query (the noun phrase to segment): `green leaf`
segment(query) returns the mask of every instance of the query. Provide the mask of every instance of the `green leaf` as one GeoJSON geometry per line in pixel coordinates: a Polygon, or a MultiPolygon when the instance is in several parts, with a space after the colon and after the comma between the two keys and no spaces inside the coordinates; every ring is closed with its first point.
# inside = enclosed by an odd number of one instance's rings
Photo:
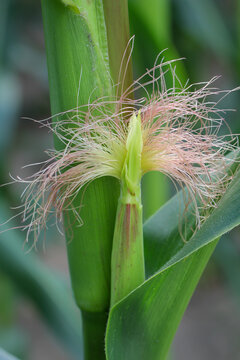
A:
{"type": "Polygon", "coordinates": [[[153,40],[160,48],[167,45],[167,40],[171,40],[171,3],[167,0],[157,1],[159,0],[150,0],[147,2],[143,0],[129,0],[130,11],[135,13],[135,16],[138,15],[138,19],[147,31],[153,40]]]}
{"type": "Polygon", "coordinates": [[[185,206],[185,202],[183,192],[181,191],[174,196],[150,218],[144,223],[144,248],[146,268],[146,273],[148,277],[154,274],[184,246],[184,242],[179,234],[180,230],[184,229],[184,235],[185,239],[188,239],[192,232],[192,227],[195,221],[191,211],[194,209],[191,207],[189,208],[183,219],[181,217],[184,212],[185,206]],[[180,225],[182,220],[184,219],[184,224],[180,225]]]}
{"type": "MultiPolygon", "coordinates": [[[[130,21],[132,33],[136,36],[134,52],[137,57],[137,62],[133,65],[142,67],[139,75],[146,71],[146,67],[152,67],[155,59],[160,52],[166,49],[163,55],[166,60],[171,60],[179,58],[173,39],[172,28],[172,6],[170,1],[166,0],[152,0],[148,1],[142,0],[129,0],[129,5],[130,21]]],[[[180,80],[185,83],[187,79],[186,71],[182,62],[176,63],[177,74],[180,80]]]]}
{"type": "MultiPolygon", "coordinates": [[[[175,255],[179,250],[183,248],[185,244],[179,234],[180,230],[185,240],[187,240],[191,237],[195,222],[193,205],[189,206],[186,213],[185,204],[187,200],[186,195],[187,195],[186,191],[180,191],[153,215],[144,225],[144,248],[146,268],[147,276],[151,276],[155,273],[175,255]]],[[[237,149],[227,155],[227,158],[230,159],[228,173],[231,176],[236,173],[239,167],[239,150],[237,149]]]]}
{"type": "Polygon", "coordinates": [[[3,360],[17,360],[17,358],[10,354],[6,352],[2,349],[0,349],[0,359],[3,360]]]}
{"type": "MultiPolygon", "coordinates": [[[[171,220],[171,209],[174,209],[171,201],[148,221],[162,223],[156,230],[155,241],[159,235],[160,246],[155,245],[156,262],[154,266],[147,265],[152,271],[159,262],[158,249],[163,255],[167,250],[169,260],[152,276],[142,285],[113,307],[109,316],[106,339],[107,360],[123,360],[142,359],[161,360],[166,358],[172,340],[185,310],[205,266],[215,247],[220,236],[229,231],[240,223],[240,172],[238,172],[218,205],[202,226],[186,244],[177,245],[181,238],[176,237],[176,246],[172,239],[172,246],[163,246],[162,236],[158,232],[160,228],[165,229],[165,237],[173,238],[175,222],[171,220]],[[168,212],[170,217],[167,222],[163,215],[168,212]]],[[[148,227],[144,229],[146,235],[150,226],[148,222],[148,227]]],[[[154,258],[148,258],[148,262],[151,261],[155,262],[154,258]]],[[[176,219],[177,210],[173,215],[176,219]]],[[[175,203],[177,208],[177,197],[175,203]]]]}

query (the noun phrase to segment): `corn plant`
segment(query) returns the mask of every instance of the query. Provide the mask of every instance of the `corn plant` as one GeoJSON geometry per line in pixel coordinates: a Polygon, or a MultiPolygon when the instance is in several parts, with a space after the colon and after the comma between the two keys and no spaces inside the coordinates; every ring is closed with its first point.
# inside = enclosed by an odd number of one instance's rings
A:
{"type": "MultiPolygon", "coordinates": [[[[237,141],[232,137],[217,136],[223,120],[223,114],[212,101],[210,97],[222,94],[212,86],[213,80],[192,86],[182,84],[178,79],[173,61],[157,63],[140,78],[134,82],[132,78],[131,61],[132,43],[129,39],[128,10],[127,1],[95,0],[42,0],[42,8],[48,65],[52,122],[42,122],[54,135],[55,149],[49,152],[49,159],[41,170],[30,179],[25,195],[24,221],[28,236],[32,231],[36,242],[42,229],[47,226],[47,219],[53,215],[64,227],[73,292],[82,316],[84,358],[117,360],[126,359],[165,359],[179,323],[202,273],[220,237],[240,223],[239,207],[240,203],[237,141]],[[165,204],[142,225],[141,179],[143,175],[152,171],[157,171],[168,176],[180,189],[176,195],[165,204]],[[145,89],[147,95],[138,99],[133,95],[141,88],[145,89]],[[169,90],[166,85],[170,76],[172,82],[169,90]]],[[[151,177],[146,192],[151,190],[151,177]]]]}

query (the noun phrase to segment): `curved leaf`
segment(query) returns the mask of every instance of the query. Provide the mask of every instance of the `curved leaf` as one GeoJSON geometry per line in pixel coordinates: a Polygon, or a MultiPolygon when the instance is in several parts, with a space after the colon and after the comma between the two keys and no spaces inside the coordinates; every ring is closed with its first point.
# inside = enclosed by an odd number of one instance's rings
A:
{"type": "MultiPolygon", "coordinates": [[[[106,343],[107,359],[112,360],[150,359],[154,360],[165,359],[170,345],[183,314],[207,262],[215,247],[220,236],[229,231],[240,223],[240,172],[238,172],[219,204],[195,235],[179,250],[173,245],[178,243],[179,239],[174,242],[171,249],[173,255],[168,262],[161,267],[159,271],[124,299],[113,307],[110,313],[107,330],[106,343]]],[[[171,217],[170,206],[173,210],[173,203],[169,202],[164,211],[168,212],[170,224],[169,228],[165,217],[158,217],[163,212],[159,211],[151,221],[157,221],[162,228],[166,227],[166,234],[171,234],[171,227],[175,223],[170,221],[171,217]]],[[[157,245],[155,249],[157,255],[157,245]]]]}
{"type": "MultiPolygon", "coordinates": [[[[144,248],[146,272],[147,278],[155,273],[174,255],[185,245],[181,237],[179,236],[181,216],[185,210],[183,192],[181,191],[174,196],[151,217],[144,223],[144,248]]],[[[184,216],[184,238],[188,240],[191,234],[191,229],[194,224],[194,218],[191,213],[192,208],[188,208],[188,212],[184,216]]]]}

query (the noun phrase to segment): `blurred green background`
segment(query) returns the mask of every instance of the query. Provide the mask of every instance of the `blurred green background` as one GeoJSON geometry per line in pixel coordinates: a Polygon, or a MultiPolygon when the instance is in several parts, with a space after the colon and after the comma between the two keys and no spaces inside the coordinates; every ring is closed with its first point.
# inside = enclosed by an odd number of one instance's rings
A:
{"type": "MultiPolygon", "coordinates": [[[[0,347],[24,360],[57,359],[80,359],[82,354],[81,334],[81,318],[72,300],[68,273],[64,239],[50,223],[49,229],[42,237],[36,250],[28,251],[28,246],[24,245],[25,233],[18,229],[0,233],[0,347]]],[[[167,49],[163,54],[166,60],[182,57],[186,59],[177,66],[177,74],[184,84],[189,77],[191,83],[210,80],[214,75],[222,75],[215,85],[222,89],[232,89],[240,84],[240,64],[239,51],[240,39],[239,16],[240,0],[129,0],[129,9],[131,34],[136,36],[133,56],[135,79],[154,65],[155,58],[162,50],[167,49]]],[[[51,135],[33,121],[23,118],[44,119],[50,115],[46,60],[44,46],[40,1],[22,0],[1,0],[0,5],[0,184],[11,181],[9,173],[15,178],[28,176],[32,170],[21,168],[26,164],[39,162],[45,159],[44,150],[52,147],[51,135]]],[[[207,268],[180,326],[172,348],[172,359],[201,359],[236,360],[240,358],[239,334],[240,330],[240,252],[239,229],[235,229],[232,233],[221,240],[214,255],[207,268]]],[[[156,174],[151,192],[144,191],[145,219],[172,195],[172,186],[161,176],[156,174]]],[[[2,223],[18,213],[13,208],[20,205],[20,197],[23,187],[17,184],[6,187],[0,187],[0,222],[2,223]]],[[[237,109],[226,116],[233,133],[240,133],[239,113],[240,109],[240,92],[234,92],[219,105],[224,108],[237,109]]],[[[20,218],[14,218],[10,223],[0,226],[2,230],[20,225],[20,218]]],[[[145,176],[143,186],[146,190],[150,180],[145,176]]]]}

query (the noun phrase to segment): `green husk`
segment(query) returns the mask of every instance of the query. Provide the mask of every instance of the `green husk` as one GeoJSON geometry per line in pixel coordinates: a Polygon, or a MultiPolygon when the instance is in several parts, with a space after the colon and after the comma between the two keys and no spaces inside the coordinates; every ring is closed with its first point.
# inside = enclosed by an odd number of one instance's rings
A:
{"type": "Polygon", "coordinates": [[[141,177],[141,156],[143,143],[142,139],[141,122],[141,117],[139,113],[138,116],[133,115],[130,120],[127,140],[126,145],[126,156],[122,171],[121,190],[117,212],[113,242],[111,269],[111,307],[127,295],[144,281],[145,277],[143,242],[142,208],[141,199],[141,189],[140,185],[141,177]]]}
{"type": "Polygon", "coordinates": [[[144,282],[145,276],[144,258],[143,249],[142,211],[142,205],[137,202],[135,203],[122,203],[123,197],[121,197],[119,201],[113,241],[112,260],[111,300],[111,307],[113,305],[127,295],[138,286],[144,282]]]}

